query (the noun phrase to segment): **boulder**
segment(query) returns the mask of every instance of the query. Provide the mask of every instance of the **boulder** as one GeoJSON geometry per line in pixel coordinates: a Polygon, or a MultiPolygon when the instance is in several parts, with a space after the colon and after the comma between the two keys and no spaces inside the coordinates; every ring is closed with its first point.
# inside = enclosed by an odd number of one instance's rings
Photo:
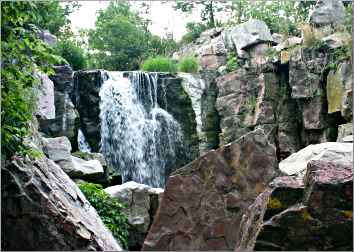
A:
{"type": "Polygon", "coordinates": [[[61,92],[65,92],[71,94],[73,90],[73,71],[70,65],[64,65],[60,66],[54,66],[53,68],[55,72],[55,74],[50,77],[53,82],[54,82],[55,86],[55,90],[61,92]]]}
{"type": "Polygon", "coordinates": [[[55,138],[44,138],[43,150],[47,157],[57,163],[71,178],[89,180],[87,181],[95,182],[104,175],[104,171],[102,166],[99,160],[91,160],[87,161],[85,160],[71,155],[71,146],[70,142],[67,137],[59,137],[55,138]]]}
{"type": "Polygon", "coordinates": [[[273,48],[278,52],[279,52],[285,49],[293,47],[302,43],[302,38],[298,37],[290,37],[284,40],[279,43],[273,48]]]}
{"type": "Polygon", "coordinates": [[[314,9],[309,18],[310,19],[310,23],[316,26],[337,25],[344,24],[346,15],[344,6],[341,0],[318,0],[316,4],[314,9]]]}
{"type": "Polygon", "coordinates": [[[48,158],[56,162],[61,161],[66,161],[71,160],[71,146],[70,142],[67,137],[63,136],[64,137],[48,138],[43,138],[43,149],[44,153],[48,156],[48,158]]]}
{"type": "Polygon", "coordinates": [[[351,123],[346,123],[348,124],[343,124],[338,126],[338,131],[337,142],[343,142],[344,138],[349,136],[352,135],[353,135],[353,124],[351,123]]]}
{"type": "Polygon", "coordinates": [[[342,47],[343,47],[351,43],[351,35],[347,32],[337,32],[323,38],[322,39],[322,40],[327,46],[328,47],[332,49],[336,49],[342,47]]]}
{"type": "Polygon", "coordinates": [[[301,251],[310,250],[319,251],[328,250],[337,251],[342,250],[349,251],[353,250],[352,238],[353,234],[352,223],[352,202],[353,178],[352,163],[344,163],[333,160],[317,159],[308,163],[306,176],[302,179],[286,176],[276,178],[270,185],[255,201],[248,209],[242,220],[239,241],[236,247],[236,251],[251,250],[257,251],[262,250],[281,250],[285,251],[294,250],[301,251]]]}
{"type": "Polygon", "coordinates": [[[1,167],[2,177],[1,183],[2,199],[2,249],[7,250],[38,250],[57,251],[61,250],[65,251],[74,250],[102,250],[121,251],[122,249],[111,233],[105,226],[95,210],[86,199],[74,182],[53,161],[46,158],[37,159],[31,161],[15,156],[12,161],[1,167]]]}
{"type": "Polygon", "coordinates": [[[40,72],[36,72],[35,75],[39,80],[39,85],[36,89],[37,97],[37,107],[35,113],[35,115],[41,119],[54,119],[55,117],[54,89],[54,85],[53,83],[46,74],[40,72]]]}
{"type": "Polygon", "coordinates": [[[253,19],[246,22],[231,28],[225,31],[225,35],[226,39],[232,42],[234,46],[237,50],[238,54],[243,54],[242,50],[246,49],[246,48],[256,44],[264,42],[275,43],[273,39],[269,29],[264,21],[253,19]]]}
{"type": "Polygon", "coordinates": [[[56,36],[52,34],[47,30],[41,30],[38,34],[39,38],[44,42],[50,46],[54,46],[53,47],[57,44],[58,40],[56,36]]]}
{"type": "Polygon", "coordinates": [[[352,144],[346,143],[328,142],[325,143],[310,145],[299,151],[293,154],[279,163],[279,169],[284,173],[288,175],[294,175],[302,177],[306,173],[306,169],[308,164],[311,160],[319,160],[319,159],[328,161],[346,164],[351,164],[353,160],[353,151],[352,144]]]}
{"type": "Polygon", "coordinates": [[[234,142],[215,150],[210,151],[196,160],[175,172],[170,176],[166,186],[163,198],[153,224],[144,242],[143,250],[229,250],[234,249],[242,215],[247,208],[264,189],[271,180],[277,173],[277,160],[274,146],[270,145],[262,130],[256,130],[240,138],[234,142]]]}
{"type": "Polygon", "coordinates": [[[128,207],[124,210],[128,216],[128,222],[130,225],[128,242],[128,246],[130,250],[140,250],[149,228],[151,225],[159,204],[159,200],[163,193],[163,189],[159,188],[152,188],[146,185],[136,183],[132,181],[119,185],[113,186],[103,189],[113,197],[117,199],[128,207]]]}

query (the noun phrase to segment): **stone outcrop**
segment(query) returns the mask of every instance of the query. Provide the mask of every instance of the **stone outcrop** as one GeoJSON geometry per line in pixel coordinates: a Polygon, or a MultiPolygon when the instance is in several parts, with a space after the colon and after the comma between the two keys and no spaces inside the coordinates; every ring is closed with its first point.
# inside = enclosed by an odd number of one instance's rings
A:
{"type": "Polygon", "coordinates": [[[162,201],[154,222],[150,229],[147,237],[144,242],[143,250],[227,250],[234,249],[236,240],[239,230],[239,226],[243,213],[254,200],[266,187],[268,183],[277,173],[277,164],[274,146],[270,145],[262,130],[257,130],[246,135],[232,143],[207,153],[189,164],[173,173],[167,183],[162,201]]]}
{"type": "Polygon", "coordinates": [[[348,124],[339,125],[338,129],[338,133],[337,142],[345,142],[344,140],[346,137],[353,136],[353,124],[351,123],[346,123],[348,124]]]}
{"type": "Polygon", "coordinates": [[[55,117],[54,89],[54,85],[53,83],[46,74],[39,72],[35,73],[39,81],[39,85],[36,89],[36,93],[38,92],[37,98],[37,102],[35,114],[38,118],[47,120],[50,119],[54,119],[55,117]]]}
{"type": "Polygon", "coordinates": [[[13,160],[2,166],[1,170],[2,174],[2,249],[7,250],[106,250],[122,251],[121,247],[106,228],[95,210],[86,199],[74,182],[51,160],[43,158],[32,161],[15,156],[13,160]]]}
{"type": "Polygon", "coordinates": [[[38,37],[44,42],[50,46],[55,46],[57,44],[58,40],[56,36],[52,34],[47,30],[40,30],[38,33],[38,37]]]}
{"type": "Polygon", "coordinates": [[[310,161],[315,160],[329,161],[338,163],[351,164],[353,161],[353,148],[352,144],[348,143],[327,142],[322,144],[310,145],[299,151],[293,154],[279,163],[279,169],[285,174],[290,175],[294,175],[302,177],[306,173],[306,169],[310,161]]]}
{"type": "Polygon", "coordinates": [[[73,90],[73,71],[69,65],[62,66],[54,66],[55,74],[50,77],[54,84],[55,112],[55,119],[39,119],[40,131],[44,133],[46,137],[55,137],[66,136],[70,141],[75,151],[77,148],[77,136],[79,121],[79,115],[72,102],[70,98],[73,90]]]}
{"type": "Polygon", "coordinates": [[[85,160],[71,155],[71,146],[70,142],[67,137],[58,137],[56,138],[47,138],[43,139],[43,150],[46,155],[52,160],[56,162],[71,178],[76,179],[81,179],[86,180],[92,182],[100,182],[105,175],[104,170],[99,160],[85,160]]]}
{"type": "Polygon", "coordinates": [[[120,185],[114,186],[106,188],[105,191],[113,197],[118,199],[119,201],[127,206],[124,210],[128,217],[128,222],[130,226],[129,230],[129,234],[128,243],[129,250],[140,250],[141,248],[147,233],[152,223],[158,207],[160,201],[163,193],[163,189],[159,188],[152,188],[148,186],[131,181],[120,185]]]}
{"type": "Polygon", "coordinates": [[[311,23],[317,26],[335,25],[339,25],[344,23],[345,19],[345,9],[343,4],[341,0],[320,0],[316,2],[316,4],[314,10],[310,16],[310,23],[311,23]]]}
{"type": "Polygon", "coordinates": [[[254,203],[249,207],[242,219],[240,236],[235,251],[252,250],[312,250],[316,251],[323,250],[346,250],[350,251],[354,248],[352,243],[353,231],[352,227],[353,195],[353,171],[352,162],[338,162],[338,160],[323,156],[316,160],[312,160],[307,163],[307,170],[304,178],[286,176],[276,178],[264,192],[258,196],[254,203]]]}

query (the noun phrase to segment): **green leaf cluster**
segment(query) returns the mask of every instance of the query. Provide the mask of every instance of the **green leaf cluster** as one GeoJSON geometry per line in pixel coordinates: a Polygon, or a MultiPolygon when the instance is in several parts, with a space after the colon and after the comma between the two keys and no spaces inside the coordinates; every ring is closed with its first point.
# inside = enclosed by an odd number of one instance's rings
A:
{"type": "Polygon", "coordinates": [[[185,44],[191,43],[195,41],[200,37],[201,33],[207,30],[208,28],[208,26],[202,23],[190,22],[189,22],[186,24],[187,32],[182,38],[180,42],[182,45],[185,44]]]}
{"type": "Polygon", "coordinates": [[[82,48],[74,41],[70,39],[66,38],[60,40],[59,41],[54,49],[56,53],[57,54],[67,61],[67,63],[71,65],[71,66],[75,71],[85,69],[87,68],[87,59],[83,48],[82,48]]]}
{"type": "Polygon", "coordinates": [[[128,244],[127,240],[128,236],[128,219],[126,214],[122,211],[125,207],[124,205],[104,191],[102,186],[97,184],[83,182],[79,184],[79,187],[87,199],[90,203],[96,210],[101,218],[103,222],[112,233],[115,238],[119,240],[123,247],[123,248],[128,249],[128,244]]]}
{"type": "Polygon", "coordinates": [[[50,48],[37,38],[38,30],[34,24],[39,22],[39,8],[34,2],[20,1],[12,2],[1,2],[1,73],[1,122],[2,158],[7,158],[17,152],[30,153],[24,145],[23,140],[29,133],[29,122],[32,118],[32,114],[35,106],[35,100],[34,87],[38,84],[38,80],[34,75],[34,71],[41,71],[50,75],[53,71],[50,66],[58,61],[58,57],[54,56],[50,48]]]}
{"type": "Polygon", "coordinates": [[[240,67],[238,63],[238,59],[236,54],[235,52],[231,52],[229,53],[228,53],[227,57],[226,70],[228,73],[236,70],[240,67]]]}

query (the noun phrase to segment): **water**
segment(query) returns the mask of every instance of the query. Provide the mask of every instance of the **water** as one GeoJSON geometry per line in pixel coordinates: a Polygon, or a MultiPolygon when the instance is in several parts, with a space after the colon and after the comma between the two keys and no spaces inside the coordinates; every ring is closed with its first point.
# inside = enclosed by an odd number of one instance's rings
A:
{"type": "Polygon", "coordinates": [[[80,128],[78,131],[78,135],[77,139],[78,143],[78,147],[81,152],[85,152],[89,153],[91,152],[91,148],[86,140],[84,135],[82,131],[81,130],[80,128]]]}
{"type": "Polygon", "coordinates": [[[166,111],[161,108],[157,101],[158,97],[157,86],[157,74],[152,73],[134,72],[129,72],[129,77],[123,77],[123,72],[108,72],[109,77],[103,84],[100,91],[101,151],[112,166],[120,171],[124,182],[132,180],[141,183],[156,187],[163,187],[165,183],[166,171],[174,167],[178,153],[182,148],[183,138],[181,128],[177,121],[166,111]]]}

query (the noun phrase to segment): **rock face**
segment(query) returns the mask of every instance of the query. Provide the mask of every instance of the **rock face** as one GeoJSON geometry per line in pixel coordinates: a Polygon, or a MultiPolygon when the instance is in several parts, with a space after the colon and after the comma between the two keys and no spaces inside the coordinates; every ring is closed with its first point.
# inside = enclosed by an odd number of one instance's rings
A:
{"type": "Polygon", "coordinates": [[[42,41],[51,46],[55,46],[57,44],[58,40],[56,36],[52,34],[47,30],[41,30],[38,34],[39,37],[42,41]]]}
{"type": "Polygon", "coordinates": [[[37,102],[37,108],[35,112],[36,116],[42,119],[46,119],[46,120],[55,118],[55,112],[54,85],[53,83],[46,74],[40,72],[36,73],[36,74],[40,82],[38,89],[37,102]]]}
{"type": "Polygon", "coordinates": [[[144,243],[143,250],[226,250],[234,248],[239,229],[239,225],[243,213],[259,194],[265,189],[267,184],[277,173],[277,164],[274,146],[270,145],[262,130],[257,130],[246,135],[234,142],[218,149],[207,153],[201,157],[175,172],[168,180],[160,207],[155,220],[144,243]]]}
{"type": "Polygon", "coordinates": [[[39,119],[40,131],[44,133],[48,137],[55,137],[66,136],[70,141],[75,151],[77,148],[77,136],[79,119],[79,115],[72,102],[70,97],[73,89],[73,71],[69,65],[62,66],[54,66],[55,75],[51,76],[51,80],[53,81],[54,85],[55,110],[56,114],[54,119],[45,120],[39,119]]]}
{"type": "Polygon", "coordinates": [[[2,225],[3,229],[2,236],[2,249],[7,250],[110,250],[122,251],[121,247],[106,228],[95,210],[86,199],[74,182],[52,161],[46,158],[33,161],[25,160],[16,156],[14,159],[5,166],[2,165],[2,225]]]}
{"type": "Polygon", "coordinates": [[[128,207],[124,211],[128,214],[128,221],[130,225],[129,234],[128,244],[129,250],[140,250],[142,246],[143,242],[148,230],[152,223],[158,207],[160,199],[163,193],[163,189],[159,188],[152,188],[148,186],[131,181],[123,184],[106,188],[105,191],[113,197],[118,199],[122,203],[128,207]]]}
{"type": "Polygon", "coordinates": [[[339,163],[352,163],[353,159],[353,146],[349,143],[345,143],[329,142],[327,143],[318,144],[314,145],[310,145],[296,153],[293,154],[284,160],[279,163],[279,169],[284,173],[288,175],[292,175],[303,176],[305,173],[309,162],[313,160],[324,160],[339,163]]]}
{"type": "Polygon", "coordinates": [[[349,136],[352,135],[353,135],[353,125],[352,123],[348,123],[348,124],[339,125],[338,129],[338,133],[337,142],[343,142],[344,138],[349,136]]]}
{"type": "Polygon", "coordinates": [[[302,179],[288,176],[276,178],[266,190],[258,196],[254,203],[248,209],[242,219],[240,236],[235,251],[250,250],[312,250],[316,251],[323,250],[353,250],[352,242],[353,232],[352,226],[353,196],[353,171],[352,162],[339,162],[335,159],[321,158],[308,162],[306,176],[302,179]]]}
{"type": "Polygon", "coordinates": [[[310,17],[310,22],[316,26],[335,25],[343,24],[345,20],[345,9],[343,4],[341,0],[318,0],[312,13],[310,17]]]}
{"type": "Polygon", "coordinates": [[[275,42],[272,37],[269,29],[263,21],[254,19],[246,22],[228,30],[225,33],[226,40],[228,40],[233,43],[237,50],[239,56],[243,55],[242,51],[248,47],[264,42],[268,42],[273,43],[275,42]]]}
{"type": "Polygon", "coordinates": [[[47,138],[43,140],[43,150],[46,155],[52,160],[56,162],[71,178],[76,179],[82,179],[87,180],[93,182],[100,181],[101,178],[104,177],[104,170],[99,160],[85,160],[71,155],[71,146],[70,142],[67,137],[59,137],[55,138],[47,138]]]}

